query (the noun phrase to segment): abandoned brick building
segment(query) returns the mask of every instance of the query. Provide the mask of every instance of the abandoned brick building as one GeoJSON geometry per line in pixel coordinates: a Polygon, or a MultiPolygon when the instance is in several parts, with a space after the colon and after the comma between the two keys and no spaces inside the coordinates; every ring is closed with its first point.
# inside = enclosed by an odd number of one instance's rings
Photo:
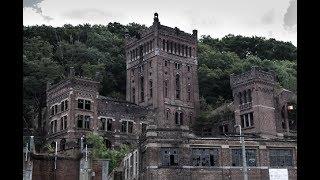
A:
{"type": "Polygon", "coordinates": [[[82,136],[86,136],[90,132],[96,132],[103,136],[107,147],[112,148],[119,147],[122,143],[133,145],[136,149],[123,160],[123,173],[125,179],[208,179],[212,178],[223,179],[238,179],[242,177],[241,145],[238,137],[228,136],[228,132],[240,132],[234,125],[241,125],[243,132],[247,134],[246,141],[246,153],[250,179],[265,179],[268,175],[268,168],[288,168],[289,179],[296,179],[296,141],[293,136],[296,130],[296,122],[291,121],[288,117],[288,111],[292,106],[289,102],[295,95],[290,91],[283,89],[277,90],[275,73],[271,71],[265,71],[257,67],[238,75],[231,75],[230,80],[234,101],[229,106],[234,113],[234,118],[223,120],[214,127],[209,127],[209,137],[195,135],[190,127],[196,120],[199,109],[199,92],[197,72],[197,29],[191,34],[186,33],[177,28],[171,28],[160,24],[158,14],[155,12],[153,24],[138,37],[132,38],[126,35],[125,40],[126,65],[127,69],[126,94],[126,102],[99,95],[99,82],[86,78],[76,76],[72,67],[68,77],[57,84],[52,85],[48,84],[47,91],[47,117],[43,125],[48,143],[58,141],[60,153],[70,154],[79,153],[77,146],[82,136]]]}

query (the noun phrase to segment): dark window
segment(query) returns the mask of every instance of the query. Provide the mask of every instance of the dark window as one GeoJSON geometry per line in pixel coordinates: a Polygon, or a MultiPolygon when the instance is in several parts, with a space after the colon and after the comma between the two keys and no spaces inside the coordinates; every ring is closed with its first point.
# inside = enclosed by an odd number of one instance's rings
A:
{"type": "Polygon", "coordinates": [[[270,149],[269,155],[270,157],[270,166],[273,167],[284,167],[293,166],[293,154],[291,149],[270,149]]]}
{"type": "Polygon", "coordinates": [[[252,113],[248,113],[241,115],[240,114],[241,122],[241,127],[243,128],[250,127],[254,125],[253,113],[251,112],[252,113]]]}
{"type": "Polygon", "coordinates": [[[147,124],[146,123],[142,123],[142,133],[146,133],[147,124]]]}
{"type": "Polygon", "coordinates": [[[251,89],[248,89],[248,102],[252,102],[252,98],[251,89]]]}
{"type": "Polygon", "coordinates": [[[244,123],[245,119],[244,121],[244,115],[239,116],[241,117],[241,127],[244,128],[244,123]]]}
{"type": "Polygon", "coordinates": [[[121,132],[127,132],[127,121],[122,121],[121,124],[121,132]]]}
{"type": "Polygon", "coordinates": [[[107,119],[107,125],[106,123],[107,127],[107,129],[106,127],[107,131],[112,131],[112,119],[110,118],[107,119]]]}
{"type": "Polygon", "coordinates": [[[196,148],[192,149],[192,162],[193,166],[217,166],[218,164],[218,149],[200,148],[196,148]]]}
{"type": "Polygon", "coordinates": [[[242,93],[240,91],[238,95],[239,99],[239,104],[242,104],[243,103],[242,98],[242,93]]]}
{"type": "Polygon", "coordinates": [[[84,109],[84,100],[82,99],[78,99],[78,108],[80,109],[84,109]]]}
{"type": "Polygon", "coordinates": [[[77,120],[77,127],[79,128],[83,128],[83,124],[84,116],[82,115],[78,115],[77,120]]]}
{"type": "Polygon", "coordinates": [[[190,101],[191,99],[191,88],[190,83],[187,87],[187,100],[190,101]]]}
{"type": "Polygon", "coordinates": [[[54,107],[55,111],[55,115],[58,111],[58,105],[56,105],[54,107]]]}
{"type": "Polygon", "coordinates": [[[176,125],[183,125],[183,113],[181,112],[175,112],[175,121],[176,125]]]}
{"type": "Polygon", "coordinates": [[[186,45],[185,50],[186,56],[188,56],[188,47],[186,45]]]}
{"type": "Polygon", "coordinates": [[[187,68],[188,71],[190,71],[190,65],[188,65],[187,68]]]}
{"type": "MultiPolygon", "coordinates": [[[[232,166],[242,166],[242,150],[240,149],[232,149],[232,166]]],[[[254,149],[246,149],[246,156],[247,166],[257,166],[256,161],[256,150],[254,149]]]]}
{"type": "Polygon", "coordinates": [[[165,61],[165,67],[169,66],[168,65],[168,61],[165,61]]]}
{"type": "Polygon", "coordinates": [[[132,133],[133,131],[133,122],[129,121],[128,122],[128,133],[132,133]]]}
{"type": "Polygon", "coordinates": [[[176,76],[176,81],[175,79],[176,85],[176,99],[180,99],[180,76],[178,73],[176,76]]]}
{"type": "Polygon", "coordinates": [[[85,109],[87,110],[91,110],[91,101],[87,100],[85,100],[85,109]]]}
{"type": "Polygon", "coordinates": [[[65,150],[66,143],[66,139],[64,138],[62,138],[60,142],[60,150],[65,150]]]}
{"type": "Polygon", "coordinates": [[[105,145],[107,149],[110,149],[112,146],[112,144],[110,140],[106,139],[104,139],[105,145]]]}
{"type": "Polygon", "coordinates": [[[191,47],[189,47],[189,57],[193,56],[191,54],[191,47]]]}
{"type": "Polygon", "coordinates": [[[144,79],[142,76],[140,79],[140,91],[141,95],[140,93],[141,102],[145,101],[144,100],[144,79]]]}
{"type": "Polygon", "coordinates": [[[174,43],[174,52],[176,55],[177,51],[177,45],[178,44],[174,43]]]}
{"type": "Polygon", "coordinates": [[[90,116],[78,115],[77,120],[77,127],[80,128],[89,129],[90,127],[90,121],[91,117],[90,116]]]}
{"type": "Polygon", "coordinates": [[[132,102],[135,103],[135,88],[132,88],[132,102]]]}
{"type": "Polygon", "coordinates": [[[163,45],[162,50],[165,50],[165,40],[163,38],[163,45]]]}
{"type": "Polygon", "coordinates": [[[179,123],[179,113],[177,112],[175,112],[175,122],[177,126],[179,123]]]}
{"type": "Polygon", "coordinates": [[[164,97],[167,98],[168,96],[168,81],[166,81],[168,80],[164,81],[164,97]]]}
{"type": "Polygon", "coordinates": [[[225,134],[223,133],[228,133],[228,125],[227,124],[219,126],[219,129],[220,133],[225,134]]]}
{"type": "Polygon", "coordinates": [[[152,85],[152,80],[150,80],[149,83],[149,90],[150,98],[152,98],[153,94],[151,93],[153,93],[152,89],[153,83],[152,85]]]}
{"type": "Polygon", "coordinates": [[[180,55],[180,44],[178,44],[178,55],[180,55]]]}
{"type": "Polygon", "coordinates": [[[87,129],[91,128],[90,127],[90,116],[85,116],[84,128],[87,129]]]}
{"type": "Polygon", "coordinates": [[[247,92],[245,90],[243,93],[243,99],[244,103],[247,103],[247,92]]]}
{"type": "Polygon", "coordinates": [[[186,55],[184,53],[185,48],[183,44],[181,47],[182,52],[182,56],[186,55]]]}
{"type": "Polygon", "coordinates": [[[165,166],[174,166],[178,165],[178,152],[177,148],[161,148],[161,157],[162,165],[165,166]]]}
{"type": "Polygon", "coordinates": [[[65,106],[64,102],[63,100],[63,103],[62,101],[60,106],[61,108],[61,112],[64,111],[64,104],[65,106]]]}
{"type": "Polygon", "coordinates": [[[61,117],[60,120],[60,131],[64,129],[63,122],[63,117],[61,117]]]}
{"type": "Polygon", "coordinates": [[[166,120],[170,119],[169,118],[169,115],[170,111],[168,108],[166,111],[166,120]]]}
{"type": "Polygon", "coordinates": [[[106,119],[105,118],[101,118],[100,121],[101,121],[101,125],[100,130],[105,130],[106,124],[106,119]]]}
{"type": "Polygon", "coordinates": [[[50,112],[51,110],[51,115],[54,115],[54,107],[51,107],[50,112]]]}

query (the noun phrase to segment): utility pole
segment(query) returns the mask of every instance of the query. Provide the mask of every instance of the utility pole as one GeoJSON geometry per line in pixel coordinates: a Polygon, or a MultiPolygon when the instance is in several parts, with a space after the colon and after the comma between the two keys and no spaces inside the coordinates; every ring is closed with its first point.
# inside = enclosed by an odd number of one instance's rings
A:
{"type": "Polygon", "coordinates": [[[239,127],[240,138],[240,142],[242,147],[242,154],[243,170],[243,174],[244,180],[248,180],[247,168],[246,157],[245,147],[244,136],[243,136],[241,131],[241,127],[240,125],[236,125],[235,127],[239,127]]]}

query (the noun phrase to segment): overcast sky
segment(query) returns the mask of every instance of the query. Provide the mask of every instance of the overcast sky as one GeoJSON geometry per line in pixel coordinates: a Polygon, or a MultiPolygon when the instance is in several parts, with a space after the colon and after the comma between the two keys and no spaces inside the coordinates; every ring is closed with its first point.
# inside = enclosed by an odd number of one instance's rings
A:
{"type": "Polygon", "coordinates": [[[156,0],[158,1],[150,0],[23,0],[23,24],[27,26],[30,25],[39,25],[43,24],[55,26],[61,26],[65,24],[71,24],[75,25],[87,23],[92,24],[101,24],[106,25],[110,22],[118,22],[122,24],[126,24],[134,22],[148,26],[152,25],[154,12],[158,12],[160,23],[167,26],[173,27],[177,27],[186,32],[191,33],[193,29],[197,29],[199,35],[209,35],[215,38],[220,38],[228,34],[251,36],[262,36],[268,38],[273,38],[284,41],[290,41],[297,47],[297,0],[156,0]]]}

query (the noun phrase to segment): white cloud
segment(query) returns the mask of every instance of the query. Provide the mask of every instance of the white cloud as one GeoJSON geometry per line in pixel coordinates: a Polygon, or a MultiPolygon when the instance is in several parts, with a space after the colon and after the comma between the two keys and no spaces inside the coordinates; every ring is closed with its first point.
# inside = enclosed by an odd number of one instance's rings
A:
{"type": "Polygon", "coordinates": [[[285,30],[283,26],[283,18],[288,8],[289,0],[235,0],[206,0],[190,1],[178,0],[174,1],[170,0],[155,1],[143,0],[119,0],[115,1],[107,0],[44,0],[38,5],[42,10],[43,14],[54,19],[47,22],[35,15],[31,11],[24,8],[24,25],[40,24],[44,23],[54,26],[61,26],[64,24],[81,24],[85,23],[96,24],[107,24],[110,22],[118,22],[123,24],[127,24],[133,22],[150,26],[153,20],[153,13],[158,11],[159,15],[160,23],[172,27],[177,27],[186,32],[191,33],[193,29],[198,29],[199,35],[210,35],[216,38],[220,38],[230,33],[237,35],[253,36],[253,35],[269,37],[271,30],[275,39],[287,41],[291,41],[296,45],[296,32],[292,33],[285,30]]]}

